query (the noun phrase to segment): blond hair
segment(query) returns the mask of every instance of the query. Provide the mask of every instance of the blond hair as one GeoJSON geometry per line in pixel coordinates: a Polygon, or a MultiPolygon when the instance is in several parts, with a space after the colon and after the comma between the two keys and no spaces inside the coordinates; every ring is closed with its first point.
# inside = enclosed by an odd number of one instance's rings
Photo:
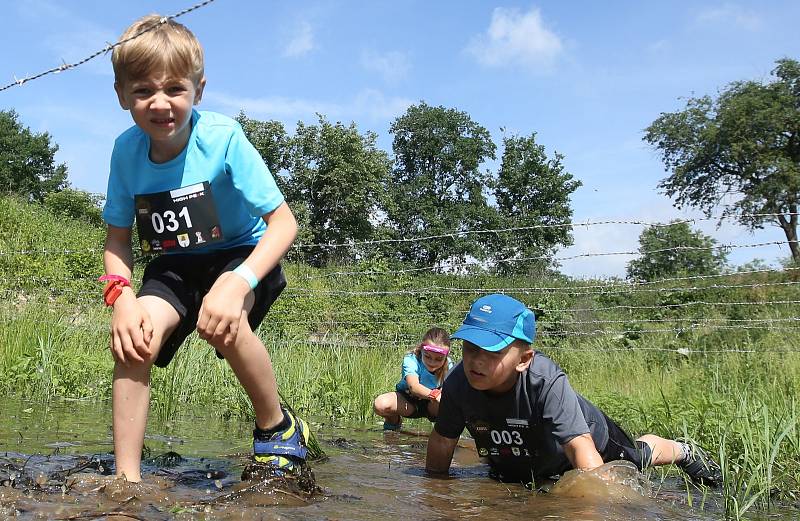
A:
{"type": "Polygon", "coordinates": [[[143,17],[134,22],[120,37],[120,41],[138,36],[114,48],[111,58],[116,82],[121,85],[127,81],[142,79],[152,73],[164,69],[168,74],[184,78],[190,78],[197,86],[203,78],[204,74],[203,50],[198,40],[190,30],[181,24],[156,14],[143,17]]]}
{"type": "MultiPolygon", "coordinates": [[[[422,346],[426,344],[433,344],[438,346],[450,348],[450,338],[448,333],[444,329],[437,327],[432,327],[426,332],[421,341],[412,351],[417,358],[421,361],[422,351],[422,346]]],[[[437,380],[439,385],[441,385],[443,381],[448,368],[448,357],[445,355],[445,360],[442,366],[433,373],[437,380]]]]}

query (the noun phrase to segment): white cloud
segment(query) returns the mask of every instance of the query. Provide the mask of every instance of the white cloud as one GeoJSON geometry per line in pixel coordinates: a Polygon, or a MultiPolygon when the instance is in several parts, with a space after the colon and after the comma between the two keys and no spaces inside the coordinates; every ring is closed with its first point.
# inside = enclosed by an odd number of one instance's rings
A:
{"type": "Polygon", "coordinates": [[[298,120],[315,121],[317,112],[332,120],[350,121],[363,118],[372,121],[388,121],[402,114],[414,101],[400,97],[388,97],[381,92],[373,89],[364,89],[356,94],[351,100],[342,103],[275,96],[255,98],[248,98],[208,91],[204,95],[204,102],[216,105],[222,113],[236,114],[242,109],[250,117],[277,119],[292,124],[298,120]]]}
{"type": "Polygon", "coordinates": [[[375,51],[367,50],[362,52],[361,57],[361,63],[364,68],[368,70],[377,72],[383,76],[384,80],[390,83],[394,83],[401,79],[405,78],[410,68],[410,62],[407,54],[396,51],[392,51],[384,53],[379,53],[375,51]]]}
{"type": "Polygon", "coordinates": [[[533,67],[550,68],[563,50],[561,39],[544,25],[539,8],[534,8],[524,13],[517,9],[494,8],[490,25],[486,33],[475,36],[472,40],[467,49],[481,64],[489,66],[502,66],[517,64],[533,67]]]}
{"type": "Polygon", "coordinates": [[[289,42],[284,48],[283,55],[286,57],[295,57],[304,55],[311,51],[314,47],[314,35],[310,22],[304,21],[299,24],[296,32],[292,36],[289,42]]]}
{"type": "Polygon", "coordinates": [[[732,25],[750,31],[757,31],[763,26],[763,22],[759,15],[754,12],[733,4],[725,4],[718,7],[704,9],[699,11],[695,15],[695,22],[702,25],[714,24],[715,25],[732,25]]]}

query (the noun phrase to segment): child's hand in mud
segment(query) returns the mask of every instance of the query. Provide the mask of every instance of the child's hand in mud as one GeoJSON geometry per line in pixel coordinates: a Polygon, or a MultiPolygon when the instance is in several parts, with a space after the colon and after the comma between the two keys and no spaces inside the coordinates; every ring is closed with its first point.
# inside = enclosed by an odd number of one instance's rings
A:
{"type": "Polygon", "coordinates": [[[245,299],[251,291],[249,284],[241,277],[231,272],[226,272],[219,277],[204,298],[198,316],[197,327],[198,335],[213,345],[219,345],[230,346],[235,342],[241,320],[246,319],[243,315],[245,299]]]}
{"type": "Polygon", "coordinates": [[[153,328],[149,314],[139,302],[131,289],[127,286],[114,304],[111,326],[111,340],[110,345],[113,357],[119,363],[127,364],[131,361],[143,362],[145,357],[151,354],[149,344],[152,338],[153,328]]]}

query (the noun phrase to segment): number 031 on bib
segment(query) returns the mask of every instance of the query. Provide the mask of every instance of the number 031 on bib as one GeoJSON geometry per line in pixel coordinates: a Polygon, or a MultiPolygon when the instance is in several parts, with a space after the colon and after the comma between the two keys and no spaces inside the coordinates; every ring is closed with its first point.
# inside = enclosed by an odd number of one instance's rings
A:
{"type": "Polygon", "coordinates": [[[143,253],[160,253],[194,249],[208,246],[211,243],[221,241],[223,238],[216,207],[209,182],[203,182],[176,189],[162,192],[136,195],[135,201],[137,228],[143,253]]]}

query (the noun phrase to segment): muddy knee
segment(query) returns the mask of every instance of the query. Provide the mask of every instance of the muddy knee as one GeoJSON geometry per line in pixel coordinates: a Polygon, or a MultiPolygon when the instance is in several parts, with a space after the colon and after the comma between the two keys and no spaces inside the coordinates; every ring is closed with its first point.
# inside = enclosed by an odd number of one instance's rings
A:
{"type": "Polygon", "coordinates": [[[385,395],[381,395],[376,398],[373,403],[373,409],[375,413],[381,416],[384,416],[396,414],[394,405],[392,402],[392,400],[385,395]]]}

